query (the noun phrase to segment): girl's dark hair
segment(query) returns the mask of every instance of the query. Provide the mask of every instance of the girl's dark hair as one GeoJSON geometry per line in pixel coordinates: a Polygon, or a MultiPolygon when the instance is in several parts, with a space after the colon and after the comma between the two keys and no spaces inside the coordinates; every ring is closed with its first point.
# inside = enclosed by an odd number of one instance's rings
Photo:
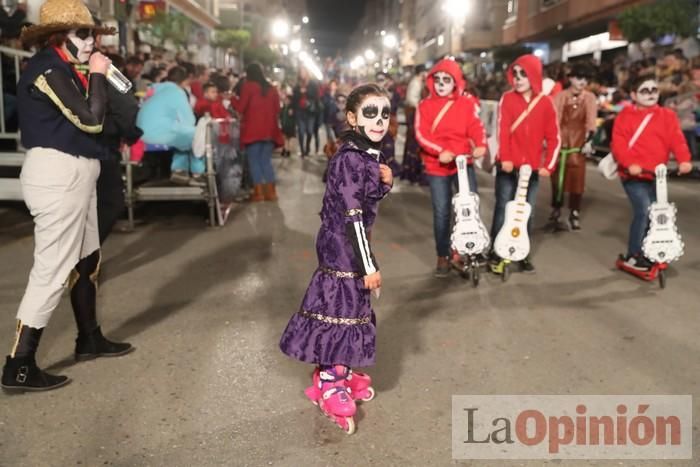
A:
{"type": "Polygon", "coordinates": [[[51,47],[61,47],[67,40],[67,32],[54,32],[49,35],[45,38],[44,38],[40,44],[42,48],[51,47]]]}
{"type": "Polygon", "coordinates": [[[389,97],[387,92],[380,86],[374,83],[368,83],[370,84],[360,85],[352,90],[347,98],[346,105],[346,112],[352,112],[356,114],[361,103],[366,97],[371,96],[389,97]]]}
{"type": "Polygon", "coordinates": [[[254,62],[249,64],[246,68],[246,80],[257,82],[261,86],[262,90],[262,96],[266,95],[267,91],[271,86],[265,77],[263,71],[262,67],[258,62],[254,62]]]}

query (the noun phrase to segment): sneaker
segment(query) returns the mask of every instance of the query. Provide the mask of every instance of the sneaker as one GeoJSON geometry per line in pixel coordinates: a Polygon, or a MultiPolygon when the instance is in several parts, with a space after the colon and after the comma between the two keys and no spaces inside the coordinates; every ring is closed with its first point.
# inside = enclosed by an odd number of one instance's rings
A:
{"type": "Polygon", "coordinates": [[[626,265],[631,268],[641,271],[647,271],[651,269],[653,265],[647,258],[641,255],[629,255],[625,260],[626,265]]]}
{"type": "Polygon", "coordinates": [[[180,185],[188,185],[190,181],[189,173],[185,171],[171,171],[170,182],[180,185]]]}
{"type": "Polygon", "coordinates": [[[453,250],[452,255],[450,260],[450,264],[455,268],[461,272],[464,268],[465,263],[463,258],[462,258],[460,254],[453,250]]]}
{"type": "Polygon", "coordinates": [[[206,186],[206,175],[204,174],[193,174],[190,180],[189,181],[189,186],[202,187],[206,186]]]}
{"type": "Polygon", "coordinates": [[[450,264],[449,257],[438,257],[437,262],[436,268],[434,273],[435,277],[442,278],[448,277],[450,272],[450,264]]]}
{"type": "Polygon", "coordinates": [[[535,272],[535,268],[529,258],[525,258],[525,259],[519,262],[519,264],[520,272],[525,273],[531,274],[535,272]]]}
{"type": "Polygon", "coordinates": [[[576,231],[581,230],[580,219],[580,214],[578,210],[572,210],[568,219],[571,230],[576,231]]]}

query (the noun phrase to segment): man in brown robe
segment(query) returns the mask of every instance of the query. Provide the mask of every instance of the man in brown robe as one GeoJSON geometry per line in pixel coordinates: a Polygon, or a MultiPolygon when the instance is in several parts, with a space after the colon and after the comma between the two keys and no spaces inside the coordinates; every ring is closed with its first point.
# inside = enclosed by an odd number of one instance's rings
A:
{"type": "Polygon", "coordinates": [[[558,115],[562,145],[558,167],[554,171],[551,178],[552,188],[552,202],[553,210],[549,220],[553,225],[558,226],[562,208],[564,204],[564,194],[568,192],[570,213],[568,219],[568,225],[571,230],[581,230],[580,213],[585,185],[586,163],[586,154],[592,152],[591,141],[596,128],[597,104],[595,95],[585,89],[591,72],[581,65],[575,65],[568,76],[570,85],[567,89],[557,94],[554,101],[558,115]]]}

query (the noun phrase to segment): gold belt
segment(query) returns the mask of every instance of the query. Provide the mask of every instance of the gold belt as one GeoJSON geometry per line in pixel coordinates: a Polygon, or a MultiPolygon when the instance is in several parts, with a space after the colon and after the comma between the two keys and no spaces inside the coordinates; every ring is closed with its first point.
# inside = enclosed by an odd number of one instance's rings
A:
{"type": "Polygon", "coordinates": [[[326,274],[334,276],[338,278],[356,278],[360,277],[360,274],[355,272],[338,271],[328,268],[322,267],[317,268],[322,272],[326,274]]]}
{"type": "Polygon", "coordinates": [[[370,323],[371,319],[370,317],[358,318],[348,318],[334,317],[323,315],[318,313],[314,313],[304,310],[298,311],[301,316],[311,319],[317,320],[322,322],[331,324],[348,325],[362,325],[370,323]]]}

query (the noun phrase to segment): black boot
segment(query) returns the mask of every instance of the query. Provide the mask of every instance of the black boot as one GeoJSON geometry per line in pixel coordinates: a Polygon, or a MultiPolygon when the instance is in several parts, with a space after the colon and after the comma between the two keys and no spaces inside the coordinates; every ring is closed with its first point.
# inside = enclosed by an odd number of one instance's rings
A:
{"type": "Polygon", "coordinates": [[[129,353],[135,349],[130,343],[121,343],[113,342],[105,338],[102,333],[99,326],[91,332],[84,334],[80,332],[76,340],[75,359],[78,361],[82,361],[94,359],[98,357],[118,357],[129,353]]]}
{"type": "Polygon", "coordinates": [[[43,330],[24,326],[20,324],[12,357],[7,355],[2,375],[1,384],[4,391],[8,393],[21,393],[27,391],[46,391],[63,386],[69,383],[70,379],[65,376],[57,376],[44,372],[38,368],[35,359],[36,350],[43,330]]]}
{"type": "Polygon", "coordinates": [[[71,301],[78,330],[78,337],[76,341],[75,359],[79,361],[92,359],[103,356],[121,356],[133,350],[132,344],[111,342],[104,337],[97,322],[96,309],[97,277],[99,273],[100,251],[98,250],[82,260],[76,265],[71,282],[71,301]]]}

